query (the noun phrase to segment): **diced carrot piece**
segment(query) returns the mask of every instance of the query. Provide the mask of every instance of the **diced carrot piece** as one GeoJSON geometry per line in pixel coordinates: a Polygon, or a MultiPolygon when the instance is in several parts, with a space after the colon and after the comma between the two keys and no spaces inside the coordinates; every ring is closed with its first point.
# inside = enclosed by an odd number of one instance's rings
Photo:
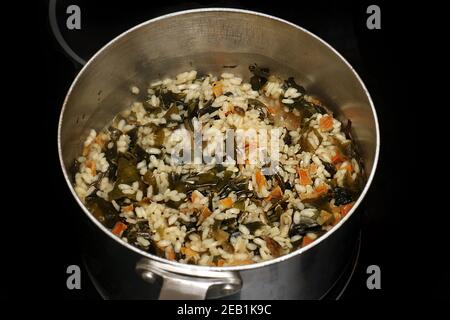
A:
{"type": "Polygon", "coordinates": [[[229,233],[221,229],[215,229],[217,230],[213,230],[213,236],[215,240],[222,244],[229,239],[230,235],[229,233]]]}
{"type": "Polygon", "coordinates": [[[277,109],[273,107],[269,107],[271,106],[267,107],[268,112],[273,115],[277,112],[277,109]]]}
{"type": "Polygon", "coordinates": [[[185,256],[190,258],[191,257],[195,257],[199,256],[199,253],[196,251],[195,251],[188,247],[183,247],[182,246],[181,251],[185,256]]]}
{"type": "Polygon", "coordinates": [[[127,225],[121,222],[117,222],[114,226],[112,230],[112,233],[119,237],[121,237],[123,232],[127,229],[127,225]]]}
{"type": "Polygon", "coordinates": [[[267,185],[267,182],[265,177],[261,172],[260,170],[256,169],[255,175],[256,181],[256,183],[259,189],[260,190],[267,185]]]}
{"type": "Polygon", "coordinates": [[[212,86],[213,94],[214,92],[215,97],[222,95],[223,91],[223,85],[222,81],[216,81],[218,82],[214,82],[212,86]]]}
{"type": "Polygon", "coordinates": [[[319,215],[317,218],[317,222],[321,225],[327,225],[331,224],[334,220],[334,215],[331,213],[325,210],[321,210],[319,215]]]}
{"type": "Polygon", "coordinates": [[[197,225],[201,225],[205,219],[209,217],[212,213],[209,209],[208,207],[204,207],[202,210],[198,219],[197,225]]]}
{"type": "Polygon", "coordinates": [[[310,177],[307,169],[298,168],[297,171],[297,172],[299,176],[299,180],[301,185],[308,185],[312,184],[312,180],[310,177]]]}
{"type": "Polygon", "coordinates": [[[350,211],[354,204],[354,202],[347,204],[340,207],[340,213],[343,218],[349,211],[350,211]]]}
{"type": "Polygon", "coordinates": [[[339,151],[340,150],[336,150],[336,151],[335,155],[331,158],[333,164],[339,163],[347,160],[345,156],[342,155],[339,151]]]}
{"type": "Polygon", "coordinates": [[[224,265],[226,261],[223,259],[219,259],[217,262],[217,266],[221,267],[224,266],[224,265]]]}
{"type": "MultiPolygon", "coordinates": [[[[289,113],[284,112],[284,105],[282,105],[278,99],[274,100],[272,98],[267,104],[267,111],[268,111],[273,115],[276,117],[280,117],[284,118],[288,116],[288,115],[293,113],[289,112],[289,113]]],[[[293,130],[291,127],[289,130],[293,130]]]]}
{"type": "Polygon", "coordinates": [[[333,226],[339,223],[339,222],[342,218],[341,214],[338,212],[333,212],[334,218],[334,220],[332,224],[333,226]]]}
{"type": "Polygon", "coordinates": [[[199,191],[195,190],[196,191],[192,192],[191,197],[191,201],[193,202],[197,202],[195,201],[200,200],[206,197],[201,193],[199,191]]]}
{"type": "Polygon", "coordinates": [[[349,163],[344,166],[341,165],[339,168],[339,170],[344,169],[348,171],[350,174],[353,170],[353,168],[351,164],[349,163]]]}
{"type": "Polygon", "coordinates": [[[102,135],[100,134],[96,136],[95,140],[94,140],[96,144],[101,145],[99,146],[103,147],[105,142],[102,138],[102,135]]]}
{"type": "Polygon", "coordinates": [[[337,206],[333,206],[332,208],[332,212],[335,213],[340,214],[340,207],[337,206]]]}
{"type": "Polygon", "coordinates": [[[327,192],[328,190],[328,185],[327,185],[323,183],[323,184],[320,185],[315,188],[315,191],[316,195],[321,195],[327,192]]]}
{"type": "Polygon", "coordinates": [[[314,174],[316,173],[318,168],[316,163],[313,162],[313,163],[309,165],[308,170],[310,175],[314,174]]]}
{"type": "Polygon", "coordinates": [[[329,188],[327,184],[323,183],[315,188],[313,193],[302,193],[300,194],[300,198],[301,200],[305,200],[316,199],[323,195],[327,193],[329,188]]]}
{"type": "Polygon", "coordinates": [[[281,199],[283,195],[283,193],[280,187],[281,186],[276,186],[269,194],[265,199],[267,201],[271,201],[273,199],[281,199]]]}
{"type": "Polygon", "coordinates": [[[308,236],[304,236],[302,240],[302,247],[303,247],[313,242],[315,240],[313,239],[308,236]]]}
{"type": "Polygon", "coordinates": [[[144,206],[142,205],[147,205],[151,203],[151,201],[148,197],[144,197],[141,201],[138,202],[139,205],[144,206]]]}
{"type": "Polygon", "coordinates": [[[83,156],[87,156],[89,153],[90,149],[90,145],[86,146],[84,146],[82,152],[82,154],[83,156]]]}
{"type": "Polygon", "coordinates": [[[134,207],[133,204],[131,204],[125,207],[123,207],[122,211],[125,212],[129,212],[133,211],[134,207]]]}
{"type": "Polygon", "coordinates": [[[250,259],[247,259],[243,260],[234,260],[226,264],[229,266],[236,266],[241,265],[252,264],[256,261],[254,261],[250,259]]]}
{"type": "Polygon", "coordinates": [[[269,100],[264,100],[262,101],[266,104],[268,112],[273,115],[283,113],[283,108],[284,108],[278,99],[273,99],[269,100]]]}
{"type": "Polygon", "coordinates": [[[165,251],[166,257],[168,260],[175,261],[176,259],[176,255],[172,246],[168,246],[170,247],[167,247],[165,251]]]}
{"type": "Polygon", "coordinates": [[[225,116],[229,116],[227,115],[234,113],[234,106],[230,106],[230,110],[226,112],[225,111],[225,116]]]}
{"type": "Polygon", "coordinates": [[[319,127],[321,130],[322,131],[331,131],[333,128],[333,117],[329,115],[326,115],[322,116],[319,122],[319,127]]]}
{"type": "Polygon", "coordinates": [[[87,168],[91,169],[91,173],[94,177],[96,174],[96,162],[91,160],[86,160],[85,164],[87,168]]]}
{"type": "Polygon", "coordinates": [[[232,198],[228,197],[226,198],[222,199],[218,202],[224,207],[227,208],[231,208],[234,202],[232,198]]]}

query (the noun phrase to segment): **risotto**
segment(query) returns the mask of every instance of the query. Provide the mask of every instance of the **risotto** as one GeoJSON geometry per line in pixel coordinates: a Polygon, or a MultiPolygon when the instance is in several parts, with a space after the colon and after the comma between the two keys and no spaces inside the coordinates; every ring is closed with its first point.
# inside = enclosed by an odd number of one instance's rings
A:
{"type": "Polygon", "coordinates": [[[249,264],[275,258],[307,245],[331,229],[350,211],[365,182],[362,166],[350,134],[351,120],[339,121],[332,112],[291,78],[283,79],[271,74],[268,69],[253,64],[250,68],[252,75],[248,82],[231,73],[199,75],[195,70],[153,83],[147,88],[129,88],[136,100],[129,108],[117,115],[105,129],[99,132],[92,130],[84,142],[82,153],[75,161],[73,167],[74,188],[78,196],[94,216],[118,237],[136,247],[169,260],[185,263],[214,266],[227,266],[249,264]]]}

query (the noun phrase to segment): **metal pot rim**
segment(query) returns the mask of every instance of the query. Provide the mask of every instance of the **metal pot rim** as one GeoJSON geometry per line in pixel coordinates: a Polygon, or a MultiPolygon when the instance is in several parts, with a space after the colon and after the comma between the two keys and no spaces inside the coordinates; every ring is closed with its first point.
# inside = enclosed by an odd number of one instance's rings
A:
{"type": "Polygon", "coordinates": [[[293,23],[277,17],[255,11],[231,8],[202,8],[174,12],[151,19],[141,23],[127,30],[110,41],[94,54],[86,63],[77,75],[72,83],[64,100],[60,115],[57,138],[59,159],[65,179],[75,199],[84,212],[94,224],[115,241],[121,245],[143,256],[156,261],[167,264],[180,270],[191,271],[195,273],[200,273],[204,271],[238,271],[251,270],[264,267],[284,261],[301,254],[322,242],[337,230],[351,217],[362,201],[369,189],[377,167],[380,148],[380,137],[378,119],[374,105],[370,95],[365,85],[357,73],[346,59],[335,49],[321,38],[309,31],[293,23]],[[191,265],[165,259],[151,254],[129,244],[114,235],[93,216],[77,196],[65,167],[62,155],[61,140],[61,130],[65,109],[74,87],[78,80],[87,68],[111,45],[135,30],[157,21],[174,17],[199,12],[230,12],[254,15],[273,20],[286,24],[299,30],[307,34],[315,39],[332,51],[339,59],[341,59],[352,72],[359,82],[370,103],[371,110],[374,118],[376,135],[376,147],[373,166],[364,188],[354,205],[347,215],[336,225],[317,240],[304,247],[290,253],[274,259],[247,265],[222,267],[191,265]]]}

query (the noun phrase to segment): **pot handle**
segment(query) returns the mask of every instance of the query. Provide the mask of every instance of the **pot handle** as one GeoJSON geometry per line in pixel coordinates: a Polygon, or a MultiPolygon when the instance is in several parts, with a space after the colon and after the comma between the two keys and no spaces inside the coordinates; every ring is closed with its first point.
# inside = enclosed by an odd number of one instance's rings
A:
{"type": "Polygon", "coordinates": [[[238,272],[227,272],[208,270],[194,270],[152,260],[143,257],[136,265],[136,270],[143,280],[152,284],[156,281],[158,277],[162,279],[162,286],[159,295],[159,300],[202,300],[207,298],[214,299],[225,297],[239,292],[242,286],[242,281],[238,272]]]}

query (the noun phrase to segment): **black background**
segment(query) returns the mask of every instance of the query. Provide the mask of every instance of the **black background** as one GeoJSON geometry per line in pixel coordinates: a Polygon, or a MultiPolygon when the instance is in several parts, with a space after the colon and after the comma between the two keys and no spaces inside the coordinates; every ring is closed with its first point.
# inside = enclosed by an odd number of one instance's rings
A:
{"type": "MultiPolygon", "coordinates": [[[[420,68],[414,55],[416,49],[415,34],[405,21],[412,18],[407,6],[396,7],[383,1],[340,2],[306,1],[289,2],[285,1],[171,1],[157,2],[128,0],[124,1],[58,1],[58,18],[62,27],[65,21],[65,7],[70,4],[79,4],[82,14],[82,29],[77,31],[64,31],[64,37],[74,51],[86,59],[115,36],[138,23],[163,14],[183,9],[212,6],[249,9],[277,16],[297,24],[316,34],[334,47],[345,57],[361,76],[373,98],[379,118],[381,135],[381,152],[377,173],[365,201],[366,210],[363,215],[361,256],[354,277],[341,299],[394,299],[414,297],[435,298],[450,298],[447,242],[439,236],[438,226],[427,221],[434,212],[415,195],[421,186],[416,181],[418,168],[422,168],[416,146],[419,142],[409,129],[420,126],[420,117],[413,98],[418,89],[415,78],[416,70],[420,68]],[[369,4],[379,4],[382,15],[382,30],[367,30],[366,25],[366,9],[369,4]],[[368,290],[366,286],[366,267],[372,264],[379,265],[382,273],[382,290],[368,290]]],[[[45,168],[40,187],[35,188],[35,198],[40,201],[46,199],[44,208],[34,206],[26,220],[31,230],[26,232],[26,245],[14,237],[12,249],[25,249],[25,259],[11,265],[7,282],[7,295],[21,295],[32,292],[36,298],[77,299],[95,299],[99,298],[86,276],[82,278],[82,290],[67,290],[65,284],[67,266],[73,264],[82,265],[80,255],[81,224],[85,222],[63,179],[58,160],[56,138],[58,117],[64,97],[80,66],[66,55],[54,38],[48,22],[48,2],[43,0],[37,8],[39,37],[29,41],[39,60],[34,63],[45,77],[31,79],[29,85],[40,87],[39,93],[30,97],[38,111],[29,113],[30,117],[39,122],[38,134],[45,134],[45,149],[39,148],[39,165],[45,168]],[[31,265],[31,280],[23,275],[23,269],[28,270],[31,265]]]]}

